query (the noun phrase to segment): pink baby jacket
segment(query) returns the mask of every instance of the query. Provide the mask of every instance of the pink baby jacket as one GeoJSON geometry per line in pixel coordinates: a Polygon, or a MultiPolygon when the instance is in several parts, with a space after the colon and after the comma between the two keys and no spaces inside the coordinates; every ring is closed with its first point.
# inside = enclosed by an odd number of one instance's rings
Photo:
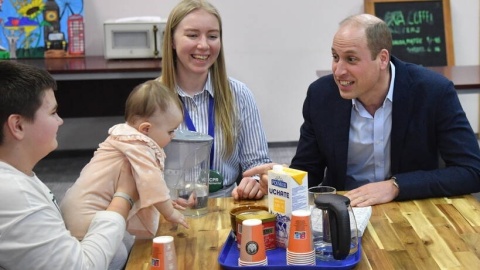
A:
{"type": "Polygon", "coordinates": [[[116,125],[109,129],[109,135],[105,141],[100,144],[92,159],[82,170],[79,177],[72,187],[68,189],[63,199],[60,206],[67,228],[77,238],[81,240],[86,233],[93,217],[96,212],[107,208],[111,201],[115,192],[117,183],[120,178],[130,178],[135,181],[139,195],[139,199],[135,204],[129,214],[127,221],[127,231],[139,238],[150,238],[154,237],[158,228],[159,212],[153,205],[170,199],[169,190],[166,185],[163,173],[164,169],[165,153],[152,139],[125,123],[116,125]]]}

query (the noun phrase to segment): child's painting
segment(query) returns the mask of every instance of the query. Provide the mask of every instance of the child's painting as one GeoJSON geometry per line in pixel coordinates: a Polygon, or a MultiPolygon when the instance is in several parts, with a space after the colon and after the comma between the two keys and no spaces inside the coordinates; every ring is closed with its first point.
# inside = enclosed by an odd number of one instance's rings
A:
{"type": "Polygon", "coordinates": [[[83,57],[85,52],[84,41],[83,0],[0,0],[0,59],[41,58],[83,57]]]}

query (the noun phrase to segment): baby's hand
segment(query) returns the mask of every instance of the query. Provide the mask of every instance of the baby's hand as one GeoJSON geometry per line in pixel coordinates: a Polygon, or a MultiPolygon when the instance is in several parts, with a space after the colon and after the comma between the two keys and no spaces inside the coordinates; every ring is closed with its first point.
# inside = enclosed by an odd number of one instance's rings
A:
{"type": "Polygon", "coordinates": [[[178,211],[179,210],[174,209],[174,210],[170,216],[164,218],[168,221],[172,223],[175,223],[180,224],[186,228],[188,229],[189,227],[187,223],[183,214],[178,211]]]}
{"type": "Polygon", "coordinates": [[[177,202],[172,200],[172,204],[175,209],[180,210],[184,210],[187,209],[183,206],[177,203],[177,202]]]}
{"type": "Polygon", "coordinates": [[[188,199],[178,198],[173,201],[179,206],[184,208],[184,209],[180,209],[174,206],[176,209],[183,210],[186,208],[195,206],[197,202],[196,201],[196,197],[194,192],[192,192],[188,199]]]}

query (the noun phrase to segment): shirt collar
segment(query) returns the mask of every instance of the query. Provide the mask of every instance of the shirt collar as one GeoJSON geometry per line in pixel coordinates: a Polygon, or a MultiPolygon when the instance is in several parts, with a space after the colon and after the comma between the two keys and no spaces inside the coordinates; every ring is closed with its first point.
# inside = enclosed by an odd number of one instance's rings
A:
{"type": "MultiPolygon", "coordinates": [[[[197,95],[203,94],[205,91],[209,93],[212,97],[214,97],[214,93],[211,79],[210,72],[209,72],[207,76],[207,79],[204,86],[202,91],[196,94],[197,95]]],[[[189,96],[182,88],[178,86],[178,83],[176,86],[177,94],[178,92],[179,96],[184,97],[189,96]]]]}
{"type": "MultiPolygon", "coordinates": [[[[391,77],[388,92],[386,97],[385,100],[389,100],[392,104],[393,102],[393,93],[394,89],[395,73],[395,68],[394,64],[390,61],[391,77]]],[[[357,106],[358,106],[356,103],[356,98],[354,99],[352,99],[352,104],[353,108],[358,109],[357,106]]]]}
{"type": "Polygon", "coordinates": [[[390,60],[391,76],[389,88],[389,90],[387,94],[386,99],[391,100],[389,101],[393,103],[393,94],[394,88],[395,76],[396,70],[394,65],[390,60]]]}

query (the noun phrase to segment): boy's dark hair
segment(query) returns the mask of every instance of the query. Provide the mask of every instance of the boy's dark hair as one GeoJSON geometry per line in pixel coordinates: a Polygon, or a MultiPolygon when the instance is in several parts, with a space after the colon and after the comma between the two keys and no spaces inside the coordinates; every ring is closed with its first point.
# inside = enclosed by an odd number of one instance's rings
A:
{"type": "Polygon", "coordinates": [[[35,113],[41,105],[45,91],[51,89],[55,91],[58,88],[56,82],[53,78],[47,71],[34,66],[23,64],[9,60],[0,61],[0,146],[4,140],[4,132],[3,128],[9,116],[13,114],[17,114],[22,116],[29,120],[33,121],[35,113]]]}

